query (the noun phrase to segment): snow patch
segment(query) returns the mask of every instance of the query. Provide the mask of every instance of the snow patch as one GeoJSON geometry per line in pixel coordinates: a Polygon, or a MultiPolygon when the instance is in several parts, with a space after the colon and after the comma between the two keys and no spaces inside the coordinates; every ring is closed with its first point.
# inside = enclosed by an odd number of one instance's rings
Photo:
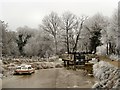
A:
{"type": "Polygon", "coordinates": [[[107,51],[106,53],[106,45],[102,45],[100,46],[99,47],[98,45],[97,50],[96,54],[101,55],[106,55],[107,51]]]}
{"type": "Polygon", "coordinates": [[[118,83],[120,80],[119,81],[120,74],[120,70],[116,68],[112,65],[107,62],[101,61],[93,65],[93,74],[96,79],[98,79],[98,82],[94,84],[92,88],[110,88],[108,89],[112,88],[116,88],[120,87],[120,84],[118,83]]]}
{"type": "Polygon", "coordinates": [[[116,55],[112,54],[111,56],[110,54],[110,59],[118,61],[120,61],[120,59],[118,55],[116,55]]]}

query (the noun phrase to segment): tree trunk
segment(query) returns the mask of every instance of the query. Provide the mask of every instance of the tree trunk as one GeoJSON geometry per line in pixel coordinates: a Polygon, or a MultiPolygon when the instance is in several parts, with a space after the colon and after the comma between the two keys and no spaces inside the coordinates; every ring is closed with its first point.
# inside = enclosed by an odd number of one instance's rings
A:
{"type": "Polygon", "coordinates": [[[68,29],[66,29],[66,33],[67,43],[67,51],[69,54],[69,40],[68,33],[68,29]]]}
{"type": "Polygon", "coordinates": [[[109,44],[109,54],[112,54],[112,46],[110,41],[109,44]]]}
{"type": "Polygon", "coordinates": [[[56,36],[54,37],[55,41],[55,50],[56,48],[55,53],[57,56],[57,41],[56,36]]]}
{"type": "Polygon", "coordinates": [[[73,52],[77,50],[77,46],[79,37],[79,34],[78,34],[76,39],[75,46],[73,48],[73,52]]]}
{"type": "Polygon", "coordinates": [[[82,21],[80,26],[79,31],[76,38],[75,44],[73,48],[73,52],[77,50],[77,45],[78,43],[81,30],[83,27],[83,22],[85,21],[82,21]]]}
{"type": "Polygon", "coordinates": [[[107,56],[109,53],[109,44],[107,43],[106,50],[107,56]]]}

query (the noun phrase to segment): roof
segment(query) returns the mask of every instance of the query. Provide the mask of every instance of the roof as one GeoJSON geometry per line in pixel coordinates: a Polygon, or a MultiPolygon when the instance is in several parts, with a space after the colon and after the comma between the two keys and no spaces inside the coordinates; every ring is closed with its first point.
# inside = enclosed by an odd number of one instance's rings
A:
{"type": "Polygon", "coordinates": [[[21,64],[23,65],[17,66],[18,67],[31,67],[31,65],[21,64]]]}

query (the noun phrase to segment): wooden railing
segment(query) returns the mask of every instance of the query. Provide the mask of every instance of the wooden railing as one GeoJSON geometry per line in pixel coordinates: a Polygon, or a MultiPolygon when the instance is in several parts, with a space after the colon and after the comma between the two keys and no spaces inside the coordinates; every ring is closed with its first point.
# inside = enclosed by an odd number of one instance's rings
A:
{"type": "MultiPolygon", "coordinates": [[[[63,63],[64,61],[64,67],[67,67],[68,68],[72,66],[72,69],[75,70],[80,68],[85,70],[89,73],[92,74],[92,68],[93,64],[88,62],[88,61],[92,60],[92,58],[91,54],[87,53],[73,52],[72,52],[68,54],[64,54],[61,56],[63,63]]],[[[93,56],[95,56],[94,54],[93,56]]]]}

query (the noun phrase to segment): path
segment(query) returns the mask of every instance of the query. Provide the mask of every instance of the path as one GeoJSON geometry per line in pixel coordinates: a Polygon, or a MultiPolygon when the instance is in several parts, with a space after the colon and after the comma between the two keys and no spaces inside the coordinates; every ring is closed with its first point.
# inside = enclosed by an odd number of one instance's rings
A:
{"type": "Polygon", "coordinates": [[[59,69],[45,69],[36,71],[34,74],[30,75],[17,75],[9,77],[3,79],[3,88],[91,88],[94,83],[95,83],[95,79],[92,77],[90,77],[84,74],[84,71],[78,70],[80,71],[67,70],[63,68],[59,69]]]}

